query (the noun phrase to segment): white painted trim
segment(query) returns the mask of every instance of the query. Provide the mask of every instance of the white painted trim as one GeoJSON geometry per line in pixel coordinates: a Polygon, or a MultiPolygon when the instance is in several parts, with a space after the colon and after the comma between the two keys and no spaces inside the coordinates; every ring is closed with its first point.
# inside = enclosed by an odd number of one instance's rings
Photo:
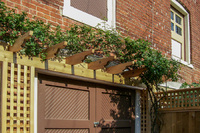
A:
{"type": "Polygon", "coordinates": [[[179,2],[175,0],[171,0],[171,5],[181,13],[184,15],[184,19],[185,27],[184,26],[185,30],[185,35],[186,51],[186,61],[185,61],[181,61],[181,63],[183,62],[184,66],[186,64],[191,64],[190,53],[191,55],[190,48],[190,23],[189,14],[185,9],[179,2]],[[185,63],[186,62],[188,63],[185,63]]]}
{"type": "Polygon", "coordinates": [[[135,103],[135,133],[141,133],[141,117],[140,102],[140,93],[141,91],[140,90],[136,90],[135,103]]]}
{"type": "Polygon", "coordinates": [[[188,62],[185,61],[179,58],[172,55],[172,59],[173,59],[181,63],[182,64],[187,66],[193,69],[195,67],[193,65],[188,62]]]}
{"type": "Polygon", "coordinates": [[[170,81],[166,82],[158,85],[162,87],[167,87],[171,89],[177,89],[175,90],[180,89],[180,86],[183,84],[179,82],[175,82],[170,81]]]}
{"type": "Polygon", "coordinates": [[[108,20],[106,21],[100,19],[94,16],[84,12],[71,6],[71,4],[70,6],[71,0],[64,0],[64,2],[63,15],[73,19],[81,22],[91,26],[94,27],[95,27],[99,24],[100,24],[99,27],[100,28],[104,29],[105,27],[105,26],[109,28],[115,28],[116,26],[116,12],[115,14],[116,10],[116,0],[107,0],[107,6],[108,4],[107,9],[108,9],[107,14],[108,20]]]}
{"type": "Polygon", "coordinates": [[[36,72],[34,80],[34,133],[37,133],[37,129],[38,131],[37,126],[37,113],[38,99],[38,76],[37,72],[36,72]]]}

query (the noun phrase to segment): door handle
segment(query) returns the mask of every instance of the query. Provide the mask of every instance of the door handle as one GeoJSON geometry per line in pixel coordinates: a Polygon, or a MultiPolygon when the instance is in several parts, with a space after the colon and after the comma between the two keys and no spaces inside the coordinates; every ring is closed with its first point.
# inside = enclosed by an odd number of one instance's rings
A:
{"type": "Polygon", "coordinates": [[[94,127],[96,127],[101,123],[98,122],[94,122],[94,127]]]}

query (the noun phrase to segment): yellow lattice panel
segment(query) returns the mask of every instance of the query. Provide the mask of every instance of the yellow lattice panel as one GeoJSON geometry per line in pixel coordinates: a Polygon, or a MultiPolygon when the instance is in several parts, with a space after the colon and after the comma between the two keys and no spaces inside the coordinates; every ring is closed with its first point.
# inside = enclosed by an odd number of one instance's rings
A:
{"type": "Polygon", "coordinates": [[[160,99],[158,104],[160,105],[162,111],[163,110],[169,110],[186,109],[200,109],[200,88],[189,88],[191,89],[186,89],[174,90],[168,91],[166,94],[162,92],[160,92],[156,94],[158,99],[160,99]]]}
{"type": "Polygon", "coordinates": [[[29,133],[33,132],[33,111],[30,109],[33,108],[33,87],[34,69],[33,67],[16,64],[13,63],[3,62],[3,83],[2,96],[3,94],[2,100],[3,98],[2,107],[3,108],[2,113],[3,118],[2,121],[2,133],[21,133],[21,132],[25,133],[29,133]]]}

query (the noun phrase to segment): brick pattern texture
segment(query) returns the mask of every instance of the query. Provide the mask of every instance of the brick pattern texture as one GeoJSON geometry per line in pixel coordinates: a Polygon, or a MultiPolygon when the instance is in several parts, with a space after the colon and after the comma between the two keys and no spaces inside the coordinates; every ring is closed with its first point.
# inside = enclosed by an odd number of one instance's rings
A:
{"type": "MultiPolygon", "coordinates": [[[[170,0],[116,0],[116,22],[117,28],[121,31],[123,35],[132,37],[134,39],[142,38],[143,39],[148,40],[153,43],[153,47],[158,50],[162,51],[163,55],[171,57],[171,44],[170,9],[170,0]]],[[[11,8],[18,7],[17,12],[27,11],[29,17],[32,18],[35,16],[45,22],[51,23],[54,25],[60,25],[64,29],[68,28],[72,24],[76,23],[79,24],[79,22],[63,16],[62,13],[64,2],[64,0],[2,0],[7,6],[11,8]]],[[[180,73],[184,79],[179,80],[182,82],[186,82],[190,83],[194,82],[198,82],[200,78],[200,56],[199,52],[200,48],[199,41],[200,43],[200,4],[199,0],[177,0],[190,12],[191,40],[191,61],[195,69],[190,68],[186,66],[182,66],[180,73]]]]}

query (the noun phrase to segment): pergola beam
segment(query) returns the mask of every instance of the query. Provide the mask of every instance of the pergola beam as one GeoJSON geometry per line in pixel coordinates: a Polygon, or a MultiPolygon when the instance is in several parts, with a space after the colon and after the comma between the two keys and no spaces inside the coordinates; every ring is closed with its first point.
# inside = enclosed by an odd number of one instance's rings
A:
{"type": "Polygon", "coordinates": [[[116,56],[111,56],[106,58],[105,58],[97,60],[97,61],[92,62],[88,64],[88,69],[96,70],[99,69],[103,69],[105,65],[107,65],[109,61],[114,61],[112,60],[116,59],[116,56]]]}
{"type": "Polygon", "coordinates": [[[55,56],[58,52],[58,50],[66,47],[67,46],[67,42],[65,41],[63,42],[62,42],[58,44],[52,46],[48,48],[47,48],[45,52],[47,53],[46,59],[49,59],[55,57],[55,56]]]}
{"type": "Polygon", "coordinates": [[[22,49],[21,45],[22,46],[25,40],[30,38],[33,34],[33,31],[28,31],[28,32],[21,36],[17,39],[16,40],[14,44],[12,45],[14,46],[9,46],[9,51],[16,52],[20,51],[22,49]]]}
{"type": "Polygon", "coordinates": [[[126,78],[134,77],[138,76],[143,72],[148,69],[144,68],[139,68],[141,69],[136,69],[129,71],[123,73],[122,76],[126,78]]]}
{"type": "Polygon", "coordinates": [[[107,68],[106,72],[107,70],[107,73],[116,74],[122,73],[124,69],[127,69],[125,68],[132,65],[136,62],[133,61],[129,62],[117,65],[107,68]]]}
{"type": "Polygon", "coordinates": [[[86,57],[87,56],[94,53],[96,51],[93,49],[79,53],[76,54],[72,56],[66,57],[66,64],[75,65],[81,63],[82,63],[82,62],[86,57]]]}

